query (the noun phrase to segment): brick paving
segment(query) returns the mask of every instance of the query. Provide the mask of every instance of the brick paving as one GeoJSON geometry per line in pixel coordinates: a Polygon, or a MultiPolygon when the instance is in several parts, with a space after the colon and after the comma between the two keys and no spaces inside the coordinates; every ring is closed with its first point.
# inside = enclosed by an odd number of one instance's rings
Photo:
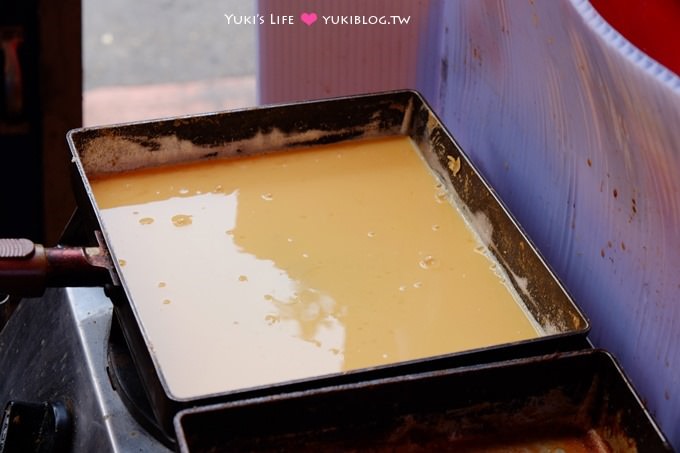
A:
{"type": "Polygon", "coordinates": [[[255,77],[251,76],[222,78],[178,83],[165,83],[149,85],[118,86],[94,88],[83,93],[84,126],[92,126],[144,120],[249,107],[256,105],[255,77]]]}

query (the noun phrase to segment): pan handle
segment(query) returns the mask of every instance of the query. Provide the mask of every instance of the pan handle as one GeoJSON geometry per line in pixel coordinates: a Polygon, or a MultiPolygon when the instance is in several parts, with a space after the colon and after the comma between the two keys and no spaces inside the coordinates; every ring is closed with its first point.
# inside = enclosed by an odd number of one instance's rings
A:
{"type": "Polygon", "coordinates": [[[107,250],[103,245],[96,247],[62,247],[46,248],[27,239],[0,239],[0,294],[9,294],[14,296],[31,297],[37,297],[42,295],[47,287],[102,286],[108,283],[118,284],[114,268],[107,250]]]}

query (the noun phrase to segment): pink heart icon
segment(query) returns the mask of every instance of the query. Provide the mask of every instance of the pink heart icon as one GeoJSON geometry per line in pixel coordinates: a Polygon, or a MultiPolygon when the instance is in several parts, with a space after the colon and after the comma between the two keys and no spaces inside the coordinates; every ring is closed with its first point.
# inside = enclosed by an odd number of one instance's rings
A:
{"type": "Polygon", "coordinates": [[[318,17],[316,13],[312,12],[311,13],[303,12],[300,16],[301,20],[308,26],[310,26],[315,22],[316,22],[318,17]]]}

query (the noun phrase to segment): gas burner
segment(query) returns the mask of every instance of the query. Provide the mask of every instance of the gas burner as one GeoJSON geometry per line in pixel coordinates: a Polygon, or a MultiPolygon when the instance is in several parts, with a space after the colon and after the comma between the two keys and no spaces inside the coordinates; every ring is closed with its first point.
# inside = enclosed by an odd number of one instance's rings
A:
{"type": "MultiPolygon", "coordinates": [[[[18,403],[11,408],[15,413],[30,409],[44,418],[57,410],[57,415],[66,413],[72,422],[67,448],[61,450],[38,446],[27,452],[120,452],[141,451],[153,453],[170,453],[169,440],[158,435],[157,429],[149,421],[148,402],[136,380],[132,367],[124,365],[131,360],[114,321],[112,304],[100,288],[49,288],[42,298],[22,300],[0,333],[0,404],[4,408],[9,402],[18,403]]],[[[11,435],[30,435],[29,430],[13,431],[11,435]]]]}
{"type": "Polygon", "coordinates": [[[151,435],[169,448],[175,448],[175,441],[164,434],[155,417],[149,400],[145,392],[138,372],[135,365],[129,348],[126,343],[115,315],[112,320],[108,344],[107,361],[107,372],[114,390],[120,395],[122,401],[134,419],[151,435]]]}

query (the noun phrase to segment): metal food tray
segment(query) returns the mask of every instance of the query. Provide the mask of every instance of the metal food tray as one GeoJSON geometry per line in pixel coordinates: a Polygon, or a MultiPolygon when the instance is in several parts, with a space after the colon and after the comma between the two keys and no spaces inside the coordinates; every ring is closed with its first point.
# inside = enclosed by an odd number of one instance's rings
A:
{"type": "Polygon", "coordinates": [[[175,417],[178,445],[183,453],[226,451],[272,452],[277,451],[368,451],[375,452],[411,451],[508,452],[512,451],[669,452],[671,448],[643,406],[619,367],[609,354],[599,349],[418,374],[300,392],[279,397],[267,397],[184,410],[175,417]]]}
{"type": "MultiPolygon", "coordinates": [[[[283,383],[276,385],[190,399],[180,399],[171,397],[159,372],[157,362],[149,347],[152,342],[141,329],[134,301],[130,299],[125,284],[111,287],[108,292],[115,304],[115,310],[156,417],[167,433],[172,432],[172,417],[182,408],[261,395],[375,378],[578,348],[587,347],[588,322],[507,210],[420,95],[412,91],[392,92],[299,103],[127,124],[73,130],[67,134],[76,172],[76,194],[89,216],[93,231],[102,229],[99,213],[89,183],[91,177],[143,168],[220,158],[231,158],[361,139],[400,135],[410,135],[431,168],[452,190],[464,214],[485,216],[492,227],[489,249],[534,318],[547,334],[535,339],[334,375],[283,383]]],[[[102,233],[110,247],[106,230],[102,233]]],[[[121,271],[114,259],[119,276],[121,271]]]]}

